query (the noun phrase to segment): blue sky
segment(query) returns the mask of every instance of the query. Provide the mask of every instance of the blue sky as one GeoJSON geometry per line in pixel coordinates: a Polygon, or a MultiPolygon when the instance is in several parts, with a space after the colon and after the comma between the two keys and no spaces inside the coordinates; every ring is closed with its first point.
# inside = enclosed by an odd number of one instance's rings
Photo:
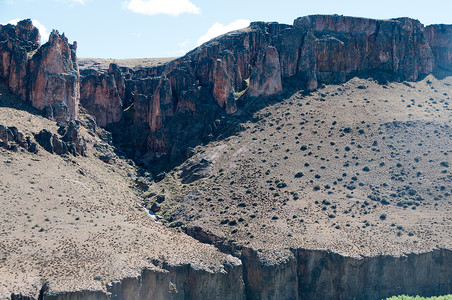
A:
{"type": "Polygon", "coordinates": [[[249,21],[274,21],[291,24],[296,17],[312,14],[339,14],[383,19],[406,16],[418,19],[426,25],[436,23],[452,24],[452,0],[432,0],[426,1],[410,0],[375,0],[371,1],[323,0],[312,1],[296,0],[225,0],[221,1],[211,0],[0,0],[0,23],[6,23],[12,20],[30,18],[39,26],[41,32],[46,31],[46,37],[52,29],[58,29],[60,33],[64,32],[71,42],[75,40],[78,42],[78,57],[124,58],[165,57],[180,56],[197,46],[201,42],[226,30],[246,26],[249,21]]]}

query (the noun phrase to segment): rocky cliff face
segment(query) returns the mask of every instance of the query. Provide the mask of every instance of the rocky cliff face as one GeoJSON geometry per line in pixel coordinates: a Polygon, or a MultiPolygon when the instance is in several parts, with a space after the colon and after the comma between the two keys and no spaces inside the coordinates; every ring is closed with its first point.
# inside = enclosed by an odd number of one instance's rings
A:
{"type": "Polygon", "coordinates": [[[425,32],[430,46],[435,58],[435,62],[437,67],[450,71],[452,68],[452,25],[438,24],[440,25],[433,25],[427,26],[425,32]]]}
{"type": "MultiPolygon", "coordinates": [[[[378,300],[397,294],[421,295],[425,296],[451,293],[452,288],[451,273],[452,251],[444,249],[434,250],[428,253],[416,254],[408,254],[402,257],[384,256],[353,258],[323,250],[295,249],[273,259],[269,259],[268,253],[263,254],[248,248],[243,248],[241,258],[243,265],[239,264],[225,265],[223,271],[209,271],[189,265],[169,267],[159,270],[144,270],[139,276],[109,283],[104,290],[94,291],[55,292],[45,285],[39,293],[39,299],[71,300],[76,299],[115,299],[119,300],[136,299],[235,299],[360,299],[378,300]]],[[[38,299],[33,296],[27,296],[13,294],[10,299],[38,299]]]]}
{"type": "Polygon", "coordinates": [[[298,249],[276,263],[260,257],[259,253],[250,249],[243,249],[242,254],[242,260],[244,265],[247,299],[383,299],[396,294],[422,295],[426,296],[450,293],[452,286],[450,273],[452,254],[451,250],[435,250],[429,253],[417,254],[409,254],[403,257],[383,256],[356,258],[348,257],[326,251],[298,249]]]}
{"type": "Polygon", "coordinates": [[[206,43],[182,57],[163,66],[135,70],[126,68],[120,69],[113,65],[107,73],[87,69],[82,72],[81,101],[91,114],[95,115],[102,127],[127,119],[128,137],[132,131],[139,133],[135,143],[143,152],[150,151],[153,155],[187,156],[186,149],[193,145],[187,144],[186,133],[175,122],[193,123],[192,131],[197,144],[213,135],[212,122],[220,115],[234,114],[238,109],[237,101],[246,103],[245,98],[276,95],[282,91],[284,78],[293,78],[310,90],[316,89],[320,82],[343,82],[351,76],[360,72],[377,71],[389,73],[401,80],[417,80],[420,75],[431,73],[435,66],[449,66],[451,57],[450,33],[448,26],[430,26],[426,29],[419,21],[407,18],[387,20],[376,20],[352,17],[316,15],[296,19],[293,25],[273,23],[255,22],[245,29],[229,33],[206,43]],[[202,117],[205,122],[198,122],[197,118],[202,117]]]}
{"type": "Polygon", "coordinates": [[[123,109],[123,100],[125,97],[125,87],[124,78],[117,66],[112,64],[107,73],[100,73],[91,71],[85,72],[80,87],[81,103],[96,119],[98,125],[104,127],[109,124],[115,123],[121,120],[123,109]]]}
{"type": "Polygon", "coordinates": [[[50,35],[48,42],[38,49],[29,62],[29,72],[30,80],[28,100],[31,102],[32,106],[40,110],[45,110],[48,117],[57,121],[64,120],[77,120],[80,95],[80,85],[76,56],[76,43],[70,45],[66,37],[54,30],[50,35]]]}
{"type": "Polygon", "coordinates": [[[9,25],[0,25],[0,77],[7,82],[9,89],[23,100],[27,100],[27,92],[28,80],[27,71],[28,53],[35,51],[40,46],[40,35],[38,29],[33,26],[31,20],[24,20],[17,23],[17,26],[9,25]]]}
{"type": "MultiPolygon", "coordinates": [[[[114,282],[109,283],[104,291],[77,291],[66,293],[56,293],[51,291],[48,287],[44,287],[41,291],[42,296],[46,299],[57,300],[64,300],[87,299],[98,300],[115,299],[119,300],[134,299],[176,300],[195,299],[221,299],[244,300],[245,296],[243,291],[244,287],[241,274],[242,269],[240,264],[234,265],[225,265],[224,270],[208,271],[200,267],[188,265],[176,266],[167,266],[159,270],[144,270],[137,277],[129,278],[114,282]]],[[[19,295],[11,298],[14,299],[25,299],[19,295]]]]}
{"type": "Polygon", "coordinates": [[[20,21],[16,26],[10,25],[0,26],[0,77],[7,82],[10,90],[24,101],[30,102],[32,106],[45,112],[46,116],[57,121],[77,120],[80,95],[80,84],[76,53],[76,43],[70,45],[66,37],[56,31],[52,32],[47,43],[40,47],[40,38],[39,31],[32,24],[31,20],[20,21]]]}
{"type": "Polygon", "coordinates": [[[190,52],[183,57],[162,66],[136,69],[120,68],[112,64],[108,71],[84,70],[80,82],[76,57],[76,43],[70,45],[65,37],[56,31],[52,32],[48,43],[39,48],[39,33],[29,20],[22,21],[16,26],[8,25],[0,27],[0,74],[8,83],[9,89],[40,110],[44,110],[49,117],[58,120],[77,120],[79,99],[88,112],[96,117],[98,124],[103,127],[119,123],[125,126],[118,131],[126,134],[130,143],[139,149],[141,154],[148,152],[154,158],[167,154],[171,157],[188,156],[187,149],[213,137],[216,133],[212,123],[220,115],[234,114],[238,109],[237,102],[246,103],[245,98],[276,95],[283,91],[283,80],[291,77],[305,86],[307,90],[317,89],[319,82],[343,82],[358,72],[377,71],[386,72],[402,80],[416,80],[420,75],[431,73],[435,66],[448,69],[452,64],[451,27],[446,25],[432,25],[425,28],[419,21],[407,18],[387,20],[378,20],[332,15],[315,15],[296,19],[292,25],[274,23],[254,22],[249,28],[229,33],[206,43],[190,52]],[[180,121],[194,124],[191,135],[187,137],[185,128],[180,128],[180,121]],[[196,120],[202,116],[204,121],[196,120]]]}

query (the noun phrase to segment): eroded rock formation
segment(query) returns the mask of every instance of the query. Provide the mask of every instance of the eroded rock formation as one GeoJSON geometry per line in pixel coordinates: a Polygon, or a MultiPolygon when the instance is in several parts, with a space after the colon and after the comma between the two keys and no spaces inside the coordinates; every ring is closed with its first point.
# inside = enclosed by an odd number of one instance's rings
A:
{"type": "Polygon", "coordinates": [[[244,265],[247,299],[383,299],[395,294],[434,295],[450,293],[452,286],[450,271],[452,256],[451,250],[435,250],[429,253],[417,254],[410,254],[401,257],[385,256],[354,258],[327,251],[299,249],[277,261],[270,261],[266,259],[261,259],[259,253],[250,249],[242,249],[242,260],[244,265]]]}
{"type": "Polygon", "coordinates": [[[122,99],[124,99],[124,92],[125,88],[124,83],[124,78],[116,65],[112,64],[107,73],[101,73],[90,71],[86,72],[81,82],[80,91],[82,103],[81,103],[96,119],[98,125],[104,127],[108,124],[119,122],[122,116],[123,106],[122,99]]]}
{"type": "Polygon", "coordinates": [[[80,134],[80,130],[79,125],[76,121],[71,121],[66,125],[62,125],[58,130],[59,136],[46,129],[41,130],[35,137],[36,141],[47,151],[51,153],[55,153],[59,155],[67,154],[71,154],[75,156],[79,155],[86,156],[86,143],[84,137],[80,134]]]}
{"type": "Polygon", "coordinates": [[[30,137],[25,135],[24,133],[20,131],[14,126],[8,127],[0,124],[0,147],[10,150],[14,151],[18,151],[18,146],[23,148],[28,151],[33,153],[37,153],[38,151],[36,143],[32,141],[30,137]]]}
{"type": "Polygon", "coordinates": [[[76,43],[70,45],[66,37],[54,30],[50,35],[48,42],[38,49],[29,62],[29,71],[30,81],[28,98],[32,106],[40,110],[45,110],[47,116],[52,119],[59,121],[64,120],[77,120],[80,95],[80,85],[76,56],[76,43]]]}
{"type": "Polygon", "coordinates": [[[48,43],[39,48],[39,33],[29,20],[20,21],[17,26],[7,25],[0,27],[0,76],[7,81],[10,90],[55,120],[77,120],[79,100],[89,113],[95,116],[99,125],[105,128],[121,122],[121,132],[141,154],[148,152],[148,157],[155,158],[166,154],[171,157],[188,156],[187,149],[207,140],[224,131],[224,126],[216,122],[219,115],[237,113],[238,101],[245,104],[246,98],[277,95],[283,90],[283,79],[292,78],[304,85],[307,90],[315,90],[321,82],[343,82],[356,73],[372,71],[386,72],[401,80],[417,80],[420,75],[431,73],[434,67],[450,69],[452,62],[451,25],[431,25],[426,28],[417,20],[406,18],[379,20],[333,15],[315,15],[297,18],[292,25],[260,22],[253,22],[249,28],[232,32],[209,41],[178,59],[163,65],[145,68],[121,68],[114,64],[105,72],[97,70],[83,70],[80,82],[76,56],[76,43],[70,45],[65,36],[53,30],[48,43]],[[185,129],[188,124],[193,125],[188,136],[185,129]]]}
{"type": "MultiPolygon", "coordinates": [[[[163,66],[137,69],[121,68],[112,63],[108,71],[83,70],[80,82],[76,56],[76,44],[70,45],[65,36],[53,31],[47,44],[39,48],[39,34],[28,19],[16,25],[0,26],[0,75],[11,91],[40,110],[44,110],[50,118],[67,121],[77,119],[80,94],[82,105],[97,119],[97,123],[112,130],[119,141],[143,153],[150,151],[152,159],[165,154],[174,159],[183,159],[190,154],[189,148],[224,133],[228,128],[224,122],[228,115],[240,112],[241,105],[251,98],[276,95],[283,91],[284,79],[291,78],[303,84],[307,90],[316,89],[321,82],[343,82],[356,73],[371,71],[387,72],[401,80],[415,80],[437,67],[450,70],[452,61],[452,26],[433,25],[426,28],[414,19],[375,20],[338,16],[319,16],[300,17],[291,25],[273,23],[255,22],[248,28],[227,34],[206,43],[186,55],[163,66]]],[[[325,251],[295,249],[273,261],[264,260],[256,250],[236,249],[243,263],[227,267],[225,271],[209,272],[193,266],[167,267],[158,272],[146,270],[139,276],[110,284],[106,290],[76,292],[56,294],[43,288],[41,297],[59,299],[148,299],[222,299],[378,299],[400,292],[426,295],[451,292],[452,286],[450,273],[452,260],[450,250],[436,250],[423,254],[412,254],[401,257],[379,256],[356,259],[325,251]]],[[[46,150],[60,154],[84,154],[84,141],[80,138],[77,123],[72,122],[59,130],[59,136],[49,131],[43,131],[35,137],[46,150]]],[[[23,137],[11,128],[0,127],[3,142],[14,139],[23,144],[23,137]]],[[[205,235],[202,240],[216,245],[222,242],[205,235]]],[[[11,298],[26,298],[19,295],[12,295],[11,298]]]]}
{"type": "Polygon", "coordinates": [[[359,72],[385,72],[400,80],[417,80],[420,75],[431,73],[435,66],[450,67],[452,56],[450,25],[433,25],[426,28],[417,20],[406,18],[379,20],[331,15],[315,15],[296,19],[293,25],[259,22],[252,23],[249,28],[232,32],[207,42],[186,55],[163,66],[136,69],[122,68],[112,65],[106,73],[89,69],[82,72],[81,101],[91,114],[97,117],[102,127],[126,120],[127,135],[132,137],[132,143],[144,152],[149,151],[154,155],[187,156],[186,150],[213,135],[212,122],[220,115],[234,114],[238,109],[237,101],[246,103],[246,98],[277,95],[283,90],[283,79],[292,78],[304,85],[307,90],[315,90],[321,82],[343,82],[359,72]],[[190,131],[195,133],[191,139],[187,138],[185,128],[180,128],[180,122],[193,125],[190,131]],[[193,137],[197,140],[191,145],[193,137]],[[205,122],[198,122],[201,117],[205,122]]]}
{"type": "Polygon", "coordinates": [[[8,25],[0,26],[0,77],[8,83],[8,87],[14,94],[19,95],[22,100],[30,102],[32,106],[45,112],[46,116],[57,121],[77,120],[80,95],[80,84],[76,53],[76,43],[69,44],[67,38],[55,31],[50,34],[49,41],[40,47],[40,38],[39,31],[32,24],[31,20],[22,20],[16,26],[8,25]]]}

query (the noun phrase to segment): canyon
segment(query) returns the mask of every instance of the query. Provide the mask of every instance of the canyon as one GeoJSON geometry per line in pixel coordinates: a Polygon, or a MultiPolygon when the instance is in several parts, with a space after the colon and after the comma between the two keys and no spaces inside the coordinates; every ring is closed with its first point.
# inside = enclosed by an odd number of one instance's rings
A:
{"type": "MultiPolygon", "coordinates": [[[[70,209],[62,222],[79,228],[87,246],[78,245],[77,232],[65,233],[76,245],[73,258],[59,252],[62,242],[56,231],[45,238],[55,242],[50,246],[7,225],[3,228],[24,236],[24,249],[36,244],[52,250],[52,258],[39,254],[11,254],[17,237],[7,234],[0,257],[5,266],[0,268],[0,299],[380,299],[397,294],[434,295],[452,293],[452,232],[449,161],[451,141],[449,97],[452,67],[452,25],[425,25],[411,18],[379,20],[333,15],[313,15],[295,19],[293,25],[254,21],[249,27],[222,35],[178,58],[139,66],[122,65],[120,60],[107,64],[76,57],[77,46],[54,29],[45,45],[40,45],[40,34],[28,19],[15,25],[0,25],[0,80],[15,103],[4,107],[30,106],[34,110],[17,124],[7,124],[7,116],[1,119],[0,138],[5,145],[5,163],[11,175],[16,172],[8,161],[15,161],[21,170],[33,165],[58,165],[68,177],[76,167],[78,178],[64,177],[75,185],[68,192],[63,184],[44,181],[69,197],[61,202],[75,207],[99,222],[104,231],[88,223],[74,226],[70,209]],[[122,244],[116,242],[115,225],[95,219],[97,215],[114,219],[136,242],[119,233],[122,244]],[[16,142],[30,153],[26,156],[11,150],[16,142]],[[87,271],[77,271],[82,260],[93,262],[87,271]],[[77,196],[78,183],[90,187],[77,196]],[[99,250],[95,236],[108,248],[99,250]],[[123,195],[126,206],[114,196],[123,195]],[[32,127],[23,125],[28,122],[40,125],[32,127]],[[61,280],[57,272],[67,272],[61,280]]],[[[5,177],[5,192],[13,200],[15,181],[5,177]]],[[[46,208],[44,194],[39,209],[46,208]]],[[[25,225],[27,216],[19,216],[25,225]]],[[[35,180],[21,173],[30,182],[35,180]]]]}

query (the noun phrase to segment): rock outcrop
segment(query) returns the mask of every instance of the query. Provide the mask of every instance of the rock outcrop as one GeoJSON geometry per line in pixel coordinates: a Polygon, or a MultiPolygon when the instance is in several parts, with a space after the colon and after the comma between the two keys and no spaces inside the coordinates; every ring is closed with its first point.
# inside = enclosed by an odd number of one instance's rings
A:
{"type": "Polygon", "coordinates": [[[46,151],[60,155],[71,154],[75,156],[79,155],[86,156],[86,143],[84,138],[80,133],[80,129],[79,124],[75,121],[70,121],[67,125],[63,125],[58,129],[58,133],[61,137],[57,135],[46,129],[41,130],[38,134],[34,135],[36,140],[46,151]]]}
{"type": "MultiPolygon", "coordinates": [[[[314,90],[323,82],[342,82],[361,72],[385,72],[400,80],[417,80],[421,75],[431,73],[435,67],[451,70],[452,58],[452,26],[434,25],[425,28],[419,21],[407,18],[376,20],[339,16],[318,15],[299,18],[291,25],[255,22],[245,29],[232,32],[212,40],[164,66],[137,69],[121,68],[113,63],[107,71],[83,70],[80,81],[76,55],[76,44],[70,45],[65,36],[53,31],[47,44],[39,48],[39,34],[29,20],[0,27],[0,77],[8,83],[10,90],[55,120],[70,121],[55,134],[45,129],[34,137],[49,153],[85,155],[86,144],[80,135],[77,122],[79,101],[97,120],[98,124],[111,130],[117,142],[129,147],[138,156],[147,154],[152,160],[166,154],[170,161],[185,159],[192,153],[190,148],[227,133],[232,128],[230,115],[240,116],[241,109],[251,98],[270,97],[281,93],[286,79],[298,82],[308,90],[314,90]]],[[[236,247],[230,251],[240,256],[243,264],[225,266],[225,270],[210,272],[197,266],[187,265],[174,267],[162,266],[162,270],[144,270],[139,276],[112,283],[103,290],[60,293],[43,288],[37,298],[56,299],[299,299],[378,299],[400,293],[428,295],[452,292],[451,269],[452,255],[450,249],[434,250],[428,253],[407,255],[402,257],[382,256],[352,258],[322,250],[291,249],[273,261],[253,249],[236,247]]],[[[208,176],[209,160],[202,160],[180,172],[188,184],[193,179],[208,176]]],[[[0,142],[4,144],[12,141],[30,149],[32,145],[12,127],[0,126],[0,142]]],[[[212,243],[220,248],[222,241],[205,233],[200,240],[212,243]]],[[[11,295],[12,299],[26,299],[20,295],[11,295]]]]}
{"type": "Polygon", "coordinates": [[[10,127],[5,126],[0,124],[0,147],[4,148],[8,150],[17,151],[19,146],[26,150],[33,153],[37,153],[38,151],[36,143],[32,141],[30,137],[25,135],[14,126],[10,127]]]}
{"type": "Polygon", "coordinates": [[[402,257],[384,256],[353,258],[322,250],[296,249],[290,254],[276,261],[268,260],[264,258],[256,251],[244,248],[242,252],[242,260],[244,269],[247,299],[382,299],[401,294],[431,296],[451,293],[452,285],[450,270],[452,259],[450,250],[434,250],[428,253],[416,254],[408,254],[402,257]]]}
{"type": "Polygon", "coordinates": [[[123,138],[138,151],[135,155],[145,154],[152,159],[166,155],[171,159],[189,156],[187,149],[212,138],[230,128],[229,120],[220,124],[217,120],[236,113],[247,98],[276,95],[282,91],[284,79],[292,78],[310,90],[316,89],[320,82],[342,82],[360,72],[385,72],[400,80],[417,80],[421,75],[431,73],[434,66],[450,70],[452,62],[451,25],[431,25],[426,28],[417,20],[406,18],[379,20],[333,15],[313,15],[296,19],[292,25],[260,22],[254,22],[246,29],[235,31],[209,41],[180,58],[160,66],[134,69],[122,67],[112,64],[106,72],[92,69],[83,70],[80,81],[76,55],[76,43],[70,45],[65,36],[53,30],[48,43],[39,48],[39,33],[29,20],[20,21],[17,26],[9,25],[0,27],[0,76],[8,82],[9,89],[54,120],[77,120],[79,100],[89,113],[95,116],[100,126],[112,129],[118,141],[123,138]],[[190,134],[185,129],[187,125],[191,127],[190,134]]]}
{"type": "Polygon", "coordinates": [[[276,95],[282,91],[284,79],[292,78],[310,90],[316,89],[320,82],[342,82],[360,72],[381,72],[390,74],[393,78],[401,80],[417,80],[421,75],[431,73],[435,66],[446,67],[450,66],[452,54],[450,27],[443,25],[433,25],[426,28],[417,20],[406,18],[379,20],[331,15],[315,15],[296,19],[293,25],[259,22],[251,23],[250,27],[223,35],[204,44],[178,59],[158,67],[132,69],[113,66],[105,73],[94,70],[82,71],[81,98],[82,104],[97,118],[103,127],[123,121],[128,129],[120,131],[133,139],[132,144],[143,153],[149,152],[153,158],[166,154],[170,157],[187,156],[186,149],[214,137],[216,129],[222,133],[225,129],[222,125],[212,128],[219,116],[228,119],[227,115],[236,113],[240,106],[247,102],[246,98],[276,95]],[[191,140],[187,136],[187,130],[179,125],[182,121],[190,127],[191,140]]]}
{"type": "MultiPolygon", "coordinates": [[[[115,299],[119,300],[130,299],[240,299],[305,299],[309,300],[322,299],[352,299],[375,300],[387,298],[395,294],[404,294],[428,296],[449,294],[452,290],[451,271],[452,251],[444,249],[438,249],[427,253],[415,254],[408,254],[402,257],[384,256],[353,258],[323,250],[295,249],[288,255],[270,259],[264,257],[267,256],[249,248],[243,248],[241,259],[243,264],[225,264],[222,271],[207,271],[201,267],[192,265],[168,266],[155,270],[143,270],[141,274],[135,277],[109,283],[104,290],[61,292],[55,292],[44,285],[39,295],[45,299],[115,299]]],[[[38,297],[29,297],[13,294],[10,299],[37,299],[38,297]]]]}
{"type": "Polygon", "coordinates": [[[30,295],[12,294],[10,299],[20,300],[31,299],[73,300],[80,299],[103,300],[111,299],[122,300],[130,299],[143,300],[151,299],[160,300],[180,300],[213,299],[245,300],[244,287],[242,276],[242,266],[239,260],[231,257],[231,261],[223,262],[221,266],[214,270],[207,269],[203,266],[195,265],[178,265],[174,266],[166,265],[162,265],[161,268],[145,269],[135,277],[126,278],[108,283],[103,289],[93,290],[86,290],[66,292],[62,291],[56,291],[46,284],[38,291],[36,295],[30,295]]]}
{"type": "Polygon", "coordinates": [[[107,73],[99,73],[91,70],[85,73],[81,82],[80,89],[81,103],[92,115],[96,117],[96,121],[99,126],[104,127],[109,124],[115,123],[121,120],[123,109],[123,102],[125,89],[124,78],[117,65],[111,64],[107,73]]]}
{"type": "Polygon", "coordinates": [[[55,31],[50,34],[49,41],[40,47],[40,38],[39,31],[32,24],[31,20],[22,20],[16,26],[8,25],[0,26],[0,78],[6,81],[10,90],[24,101],[30,102],[32,106],[45,112],[46,116],[57,121],[77,120],[80,95],[80,84],[76,53],[76,43],[69,44],[67,38],[55,31]]]}
{"type": "Polygon", "coordinates": [[[65,121],[77,119],[78,113],[78,108],[80,96],[79,75],[76,56],[76,43],[70,45],[66,37],[54,30],[50,35],[49,41],[38,49],[29,62],[29,70],[30,82],[28,99],[34,107],[40,110],[45,110],[46,116],[57,121],[65,121]]]}
{"type": "Polygon", "coordinates": [[[24,20],[19,22],[18,22],[16,26],[10,24],[6,25],[0,25],[0,77],[7,82],[8,87],[14,94],[19,95],[22,100],[26,100],[28,92],[28,75],[27,77],[28,54],[39,48],[40,42],[40,35],[38,29],[33,26],[31,20],[24,20]]]}

